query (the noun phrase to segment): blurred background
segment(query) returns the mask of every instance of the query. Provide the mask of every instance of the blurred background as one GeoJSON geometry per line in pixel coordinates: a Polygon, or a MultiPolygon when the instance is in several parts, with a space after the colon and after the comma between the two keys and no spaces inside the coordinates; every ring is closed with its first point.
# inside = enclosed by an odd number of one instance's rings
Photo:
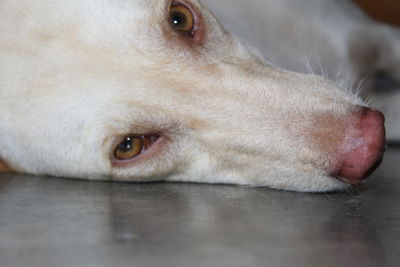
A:
{"type": "MultiPolygon", "coordinates": [[[[392,94],[388,90],[384,91],[376,91],[377,94],[373,97],[372,105],[378,108],[386,114],[386,125],[388,138],[388,142],[392,145],[398,146],[400,143],[400,119],[398,115],[400,111],[400,103],[398,103],[398,96],[392,94]]],[[[376,20],[381,21],[396,26],[400,26],[400,0],[352,0],[355,2],[370,16],[376,20]]],[[[378,79],[378,83],[375,87],[380,90],[386,88],[398,90],[400,86],[384,79],[378,79]]]]}
{"type": "Polygon", "coordinates": [[[352,0],[359,5],[372,17],[378,20],[386,22],[395,25],[400,25],[400,0],[352,0]]]}

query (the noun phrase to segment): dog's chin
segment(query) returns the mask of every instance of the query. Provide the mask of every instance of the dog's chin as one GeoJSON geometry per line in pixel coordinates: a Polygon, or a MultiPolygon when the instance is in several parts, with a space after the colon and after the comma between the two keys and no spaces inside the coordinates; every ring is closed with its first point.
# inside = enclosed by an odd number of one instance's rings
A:
{"type": "Polygon", "coordinates": [[[201,176],[191,175],[184,175],[182,174],[166,178],[165,181],[202,183],[217,184],[242,185],[252,187],[275,189],[285,191],[312,193],[333,193],[348,192],[354,187],[328,175],[320,175],[314,174],[306,175],[306,174],[295,176],[287,176],[283,175],[279,178],[275,177],[269,177],[266,175],[257,176],[250,180],[251,175],[240,175],[238,176],[228,172],[224,172],[223,174],[217,175],[206,174],[201,176]],[[249,179],[244,179],[245,176],[249,179]]]}
{"type": "Polygon", "coordinates": [[[345,192],[351,190],[353,186],[345,183],[333,178],[328,176],[324,177],[320,177],[319,179],[312,179],[304,181],[299,180],[294,183],[283,185],[285,186],[268,186],[274,189],[289,191],[292,191],[308,193],[336,193],[345,192]]]}

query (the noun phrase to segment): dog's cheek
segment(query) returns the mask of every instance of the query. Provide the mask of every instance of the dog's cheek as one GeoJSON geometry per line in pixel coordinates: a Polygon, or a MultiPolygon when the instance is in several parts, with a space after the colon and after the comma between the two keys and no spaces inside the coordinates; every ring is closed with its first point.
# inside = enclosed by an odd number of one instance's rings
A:
{"type": "Polygon", "coordinates": [[[0,173],[7,173],[16,172],[13,169],[8,166],[8,164],[1,159],[0,160],[0,173]]]}

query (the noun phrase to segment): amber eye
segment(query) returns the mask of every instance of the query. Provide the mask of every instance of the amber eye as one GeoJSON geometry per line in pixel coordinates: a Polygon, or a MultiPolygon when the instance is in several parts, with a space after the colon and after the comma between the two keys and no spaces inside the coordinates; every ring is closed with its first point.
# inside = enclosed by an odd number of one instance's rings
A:
{"type": "Polygon", "coordinates": [[[118,160],[129,160],[137,157],[148,149],[159,137],[158,135],[147,135],[149,136],[141,135],[131,135],[131,136],[124,137],[126,138],[120,143],[119,143],[115,149],[114,154],[114,158],[118,160]]]}
{"type": "Polygon", "coordinates": [[[169,19],[171,24],[174,29],[180,32],[188,34],[191,36],[193,36],[195,32],[195,18],[190,8],[183,4],[179,3],[173,3],[170,8],[169,19]]]}

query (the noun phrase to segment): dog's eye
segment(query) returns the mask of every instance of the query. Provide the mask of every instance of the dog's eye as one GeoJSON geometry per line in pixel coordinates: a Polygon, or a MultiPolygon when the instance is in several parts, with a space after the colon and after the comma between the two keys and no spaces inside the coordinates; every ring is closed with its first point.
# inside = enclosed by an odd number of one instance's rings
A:
{"type": "Polygon", "coordinates": [[[139,136],[134,135],[130,136],[127,136],[122,142],[118,144],[114,152],[114,158],[117,160],[129,160],[137,157],[144,152],[158,139],[158,135],[153,135],[145,136],[143,135],[139,136]]]}
{"type": "Polygon", "coordinates": [[[173,2],[171,6],[170,5],[170,10],[169,17],[170,23],[174,29],[182,33],[188,34],[189,36],[193,37],[195,33],[195,17],[191,9],[187,6],[181,3],[173,2]]]}

